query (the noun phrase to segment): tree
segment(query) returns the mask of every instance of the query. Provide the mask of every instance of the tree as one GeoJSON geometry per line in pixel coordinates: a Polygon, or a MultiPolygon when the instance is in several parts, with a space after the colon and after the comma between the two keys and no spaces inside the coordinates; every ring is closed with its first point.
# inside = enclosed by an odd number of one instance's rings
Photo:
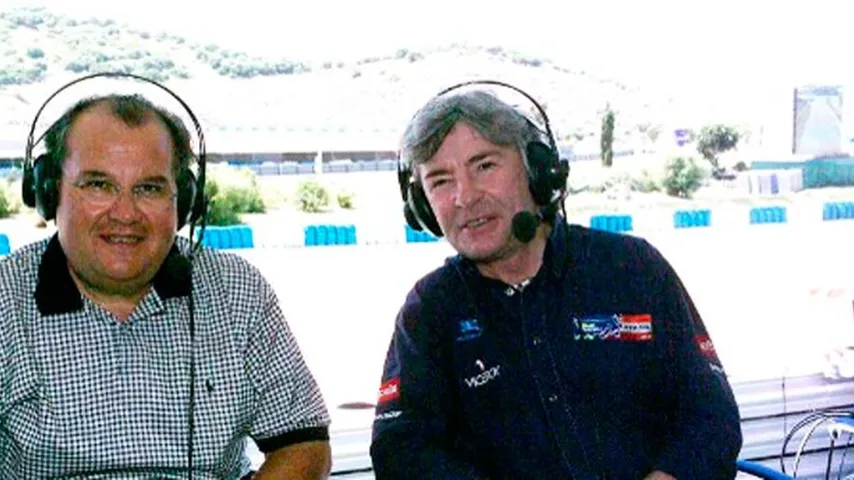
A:
{"type": "Polygon", "coordinates": [[[700,132],[697,145],[697,150],[712,166],[712,173],[714,178],[721,178],[725,170],[719,166],[718,157],[721,154],[736,147],[740,137],[738,130],[730,126],[721,124],[717,124],[703,127],[700,132]]]}
{"type": "Polygon", "coordinates": [[[693,193],[699,189],[702,184],[703,175],[703,171],[695,162],[693,158],[680,156],[667,160],[664,178],[662,183],[665,191],[668,195],[681,198],[690,198],[693,193]]]}
{"type": "Polygon", "coordinates": [[[615,122],[615,115],[609,104],[607,106],[603,116],[602,123],[600,146],[600,153],[602,165],[605,167],[611,167],[613,163],[613,137],[615,122]]]}

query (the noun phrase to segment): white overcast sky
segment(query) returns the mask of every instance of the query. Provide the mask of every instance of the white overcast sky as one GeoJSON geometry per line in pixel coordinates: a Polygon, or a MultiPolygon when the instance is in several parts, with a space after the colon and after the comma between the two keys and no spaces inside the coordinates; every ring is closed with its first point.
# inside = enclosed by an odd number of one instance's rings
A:
{"type": "Polygon", "coordinates": [[[850,0],[797,0],[790,3],[752,0],[594,0],[580,1],[434,0],[417,2],[402,0],[310,0],[275,2],[267,0],[222,1],[150,0],[139,2],[92,0],[0,0],[0,5],[38,5],[83,16],[104,16],[141,27],[177,33],[191,40],[215,42],[226,47],[299,59],[351,58],[391,52],[398,48],[461,42],[497,45],[547,57],[603,75],[614,75],[633,82],[652,81],[678,88],[686,83],[704,82],[736,89],[739,84],[827,82],[847,83],[854,68],[849,45],[854,44],[850,0]]]}

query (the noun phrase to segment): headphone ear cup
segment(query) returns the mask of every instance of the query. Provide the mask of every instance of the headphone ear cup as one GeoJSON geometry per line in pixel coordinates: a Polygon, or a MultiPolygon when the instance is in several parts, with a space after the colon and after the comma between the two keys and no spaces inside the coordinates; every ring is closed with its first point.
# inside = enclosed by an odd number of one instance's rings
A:
{"type": "Polygon", "coordinates": [[[556,155],[549,146],[542,142],[538,141],[532,141],[527,144],[526,150],[526,154],[531,175],[529,185],[529,189],[536,204],[539,205],[545,205],[550,202],[552,195],[554,182],[552,178],[551,171],[556,162],[556,155]]]}
{"type": "Polygon", "coordinates": [[[178,177],[177,188],[178,188],[177,197],[177,221],[179,230],[192,221],[191,214],[193,211],[196,195],[196,183],[195,176],[191,170],[183,168],[178,177]]]}
{"type": "Polygon", "coordinates": [[[408,226],[417,231],[422,231],[423,229],[414,212],[411,207],[409,202],[404,202],[403,209],[404,216],[408,226]]]}
{"type": "Polygon", "coordinates": [[[190,215],[190,222],[198,222],[199,220],[204,218],[207,212],[208,198],[203,189],[196,186],[198,184],[194,182],[196,193],[190,215]]]}
{"type": "Polygon", "coordinates": [[[22,201],[27,207],[34,208],[36,207],[36,196],[35,191],[34,168],[30,165],[26,165],[23,172],[22,181],[22,201]]]}
{"type": "Polygon", "coordinates": [[[58,183],[60,172],[56,171],[56,167],[52,163],[49,152],[38,156],[34,163],[32,170],[33,198],[36,209],[39,214],[45,221],[49,221],[55,218],[58,201],[58,183]]]}
{"type": "Polygon", "coordinates": [[[412,184],[409,189],[408,202],[410,210],[422,227],[421,231],[425,228],[431,233],[438,238],[443,237],[443,233],[433,212],[422,188],[417,184],[412,184]]]}
{"type": "Polygon", "coordinates": [[[552,180],[552,189],[556,191],[559,190],[563,190],[567,188],[567,182],[570,171],[570,165],[568,159],[562,158],[558,160],[556,172],[549,176],[552,180]]]}
{"type": "MultiPolygon", "coordinates": [[[[54,178],[48,178],[36,184],[37,205],[37,209],[39,213],[45,221],[50,221],[55,219],[58,202],[58,181],[54,178]]],[[[35,178],[38,180],[38,176],[35,178]]]]}

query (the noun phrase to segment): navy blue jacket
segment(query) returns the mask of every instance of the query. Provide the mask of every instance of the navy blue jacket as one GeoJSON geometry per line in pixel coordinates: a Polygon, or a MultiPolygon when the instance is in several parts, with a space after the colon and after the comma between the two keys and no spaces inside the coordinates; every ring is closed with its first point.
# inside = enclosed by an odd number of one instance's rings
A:
{"type": "Polygon", "coordinates": [[[472,262],[456,256],[417,282],[398,315],[382,378],[370,451],[377,480],[422,478],[441,479],[641,479],[653,470],[662,470],[681,480],[734,479],[736,459],[742,445],[739,412],[722,367],[700,317],[674,270],[658,251],[643,239],[558,223],[547,244],[542,269],[521,291],[479,274],[472,262]]]}

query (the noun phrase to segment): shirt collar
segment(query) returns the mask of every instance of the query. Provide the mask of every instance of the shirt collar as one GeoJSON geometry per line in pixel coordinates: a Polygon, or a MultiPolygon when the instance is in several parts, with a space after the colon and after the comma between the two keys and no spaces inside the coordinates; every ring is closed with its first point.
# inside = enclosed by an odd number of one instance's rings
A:
{"type": "MultiPolygon", "coordinates": [[[[72,278],[69,269],[66,256],[56,234],[50,240],[41,258],[38,271],[38,278],[35,293],[35,298],[39,311],[44,315],[71,313],[83,309],[83,300],[80,292],[72,278]]],[[[155,275],[153,285],[156,292],[163,299],[186,296],[190,293],[191,285],[191,276],[177,275],[168,268],[170,256],[182,255],[174,243],[166,260],[155,275]]]]}

